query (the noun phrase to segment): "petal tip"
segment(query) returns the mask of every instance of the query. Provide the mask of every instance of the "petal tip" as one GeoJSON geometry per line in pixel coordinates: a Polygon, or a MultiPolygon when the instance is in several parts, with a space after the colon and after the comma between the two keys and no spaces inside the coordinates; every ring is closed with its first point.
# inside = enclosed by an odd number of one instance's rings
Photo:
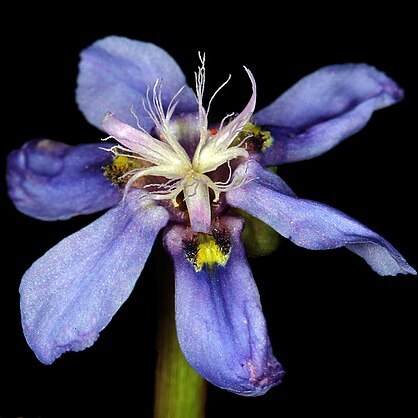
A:
{"type": "Polygon", "coordinates": [[[396,102],[400,101],[404,98],[405,94],[404,90],[396,83],[394,81],[387,86],[387,89],[392,96],[396,102]]]}
{"type": "Polygon", "coordinates": [[[71,342],[62,344],[55,344],[50,347],[39,349],[33,346],[33,350],[40,362],[46,365],[50,365],[56,360],[63,354],[70,351],[78,352],[90,347],[95,343],[99,336],[99,333],[93,332],[86,335],[79,336],[71,342]]]}
{"type": "Polygon", "coordinates": [[[251,361],[248,364],[250,375],[249,383],[253,386],[252,390],[245,391],[241,393],[237,392],[236,393],[246,396],[254,397],[263,395],[269,390],[273,387],[281,383],[285,373],[281,365],[277,360],[273,358],[267,365],[265,369],[261,371],[261,373],[256,373],[254,365],[251,361]]]}
{"type": "Polygon", "coordinates": [[[370,79],[371,80],[377,82],[381,89],[381,93],[384,95],[388,95],[388,97],[382,99],[382,104],[377,101],[376,106],[376,110],[382,108],[386,107],[390,105],[398,102],[404,98],[404,90],[390,77],[384,72],[378,69],[373,66],[364,63],[362,64],[352,64],[365,72],[363,76],[364,80],[370,79]]]}
{"type": "Polygon", "coordinates": [[[402,274],[406,274],[417,275],[417,272],[413,267],[406,263],[406,267],[405,265],[404,270],[402,273],[402,274]]]}

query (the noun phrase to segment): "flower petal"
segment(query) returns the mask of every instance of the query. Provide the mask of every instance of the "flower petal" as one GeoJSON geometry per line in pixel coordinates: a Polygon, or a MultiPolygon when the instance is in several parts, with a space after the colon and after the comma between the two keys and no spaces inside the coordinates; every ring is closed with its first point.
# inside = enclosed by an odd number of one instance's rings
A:
{"type": "MultiPolygon", "coordinates": [[[[146,96],[148,87],[152,88],[158,79],[163,80],[162,99],[163,106],[167,107],[171,100],[181,87],[186,85],[185,77],[180,68],[169,54],[154,44],[131,40],[123,37],[109,36],[96,42],[82,51],[76,96],[79,107],[89,122],[101,129],[102,120],[107,112],[112,112],[121,120],[133,126],[137,126],[137,122],[130,109],[133,105],[142,127],[149,130],[153,127],[153,122],[142,106],[141,98],[146,96]]],[[[179,103],[176,109],[176,114],[193,112],[197,110],[197,104],[195,96],[192,90],[186,87],[181,94],[179,103]]]]}
{"type": "Polygon", "coordinates": [[[245,251],[239,237],[242,229],[242,221],[235,218],[223,217],[222,221],[232,235],[232,251],[225,267],[220,266],[195,272],[193,265],[186,259],[181,238],[187,234],[184,227],[177,225],[172,227],[165,237],[165,244],[174,261],[176,286],[175,293],[177,334],[182,351],[190,365],[207,380],[220,387],[241,395],[252,396],[260,395],[279,383],[284,373],[282,368],[273,355],[260,302],[258,291],[246,260],[245,251]]]}
{"type": "Polygon", "coordinates": [[[283,187],[283,181],[272,173],[263,169],[256,161],[251,161],[247,167],[241,166],[236,170],[238,176],[240,171],[247,170],[254,179],[240,187],[229,191],[226,196],[228,202],[231,206],[239,208],[257,217],[269,225],[282,235],[301,247],[316,250],[322,250],[336,248],[344,246],[363,258],[379,275],[416,274],[416,272],[395,249],[392,245],[377,234],[343,213],[325,205],[312,201],[298,198],[287,193],[283,187]]]}
{"type": "Polygon", "coordinates": [[[29,141],[18,150],[13,151],[8,157],[7,178],[9,195],[18,210],[29,216],[44,220],[50,220],[67,219],[76,215],[93,213],[116,205],[120,200],[120,192],[104,177],[102,167],[112,160],[112,154],[101,149],[104,144],[89,144],[72,147],[63,143],[42,139],[29,141]]]}
{"type": "Polygon", "coordinates": [[[25,274],[20,287],[22,322],[25,335],[28,343],[41,362],[50,364],[65,351],[80,351],[92,345],[131,292],[149,254],[154,241],[159,231],[168,221],[168,212],[160,206],[156,206],[143,196],[143,192],[133,190],[127,196],[125,201],[83,229],[63,240],[33,264],[25,274]]]}
{"type": "Polygon", "coordinates": [[[268,165],[273,165],[309,159],[317,156],[327,151],[365,126],[374,111],[394,104],[403,98],[403,91],[397,84],[383,73],[372,67],[365,64],[345,64],[324,67],[302,79],[275,101],[255,115],[255,122],[271,132],[275,141],[271,148],[267,149],[263,156],[263,164],[268,165]]]}

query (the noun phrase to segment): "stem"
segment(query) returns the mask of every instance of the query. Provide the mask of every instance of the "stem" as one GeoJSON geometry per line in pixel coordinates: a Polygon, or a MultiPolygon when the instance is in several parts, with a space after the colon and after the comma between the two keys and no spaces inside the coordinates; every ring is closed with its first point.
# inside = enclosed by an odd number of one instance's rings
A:
{"type": "Polygon", "coordinates": [[[180,349],[176,333],[174,313],[174,279],[171,264],[163,251],[159,251],[158,256],[157,272],[159,281],[159,292],[160,296],[157,344],[158,355],[155,379],[155,391],[154,418],[204,418],[204,414],[206,395],[206,381],[188,365],[180,349]]]}

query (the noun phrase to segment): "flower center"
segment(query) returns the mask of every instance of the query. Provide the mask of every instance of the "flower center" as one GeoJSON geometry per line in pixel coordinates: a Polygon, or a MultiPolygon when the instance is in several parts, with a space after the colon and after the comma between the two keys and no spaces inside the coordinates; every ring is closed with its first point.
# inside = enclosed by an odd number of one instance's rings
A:
{"type": "MultiPolygon", "coordinates": [[[[154,137],[143,128],[137,119],[138,130],[126,125],[111,114],[107,114],[103,122],[103,128],[121,144],[110,149],[116,156],[115,160],[105,171],[105,175],[115,183],[125,186],[125,194],[133,187],[141,187],[149,192],[147,196],[155,200],[169,201],[174,209],[180,205],[178,198],[182,197],[186,206],[191,228],[196,233],[207,233],[211,230],[213,205],[219,202],[222,193],[242,184],[247,179],[232,177],[231,161],[237,159],[248,159],[250,153],[242,146],[245,142],[251,152],[252,141],[247,143],[248,138],[262,138],[255,142],[262,148],[266,140],[255,125],[250,124],[256,101],[256,88],[255,81],[250,71],[244,67],[251,81],[253,93],[244,110],[233,118],[230,114],[222,120],[217,129],[208,129],[208,113],[213,99],[226,82],[217,90],[210,100],[206,110],[203,104],[203,97],[205,82],[205,57],[200,55],[201,65],[195,75],[198,112],[194,117],[182,118],[171,120],[182,89],[174,96],[165,111],[162,105],[161,82],[157,80],[151,94],[149,89],[143,102],[145,110],[156,125],[154,137]],[[184,137],[185,124],[193,139],[187,142],[184,137]]],[[[202,248],[202,254],[216,254],[215,247],[209,242],[202,248]]]]}

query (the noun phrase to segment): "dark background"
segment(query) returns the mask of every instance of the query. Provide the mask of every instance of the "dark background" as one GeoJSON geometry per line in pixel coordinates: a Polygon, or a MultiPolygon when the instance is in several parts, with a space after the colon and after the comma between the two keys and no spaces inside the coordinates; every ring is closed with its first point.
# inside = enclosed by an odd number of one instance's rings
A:
{"type": "MultiPolygon", "coordinates": [[[[144,10],[141,5],[127,9],[118,4],[89,16],[80,8],[22,10],[9,16],[17,24],[5,33],[2,46],[3,66],[2,100],[3,104],[2,165],[8,153],[34,136],[74,143],[98,141],[102,134],[86,122],[73,101],[79,50],[100,38],[113,33],[152,42],[164,48],[177,60],[192,84],[198,50],[207,52],[207,92],[213,91],[232,72],[233,80],[214,103],[214,117],[240,110],[251,92],[242,65],[250,67],[258,83],[258,110],[265,106],[303,76],[328,63],[367,62],[388,73],[407,90],[404,102],[376,113],[365,129],[327,154],[313,160],[280,167],[279,173],[300,196],[324,202],[353,216],[388,239],[417,269],[416,130],[418,99],[417,69],[415,63],[416,32],[406,9],[378,10],[367,16],[362,8],[343,4],[315,13],[300,6],[298,10],[274,12],[256,3],[240,17],[221,8],[197,6],[193,20],[176,10],[144,10]]],[[[344,413],[378,415],[392,412],[395,417],[417,416],[418,368],[416,335],[418,314],[418,279],[411,276],[379,277],[359,258],[345,250],[315,252],[301,249],[284,240],[279,250],[272,256],[251,261],[260,292],[275,354],[288,372],[282,384],[260,398],[242,398],[209,385],[207,417],[219,417],[243,414],[287,417],[320,415],[338,417],[344,413]]],[[[18,295],[19,280],[28,266],[58,241],[94,220],[97,216],[85,216],[64,222],[46,223],[19,214],[7,199],[4,181],[1,185],[3,238],[0,316],[0,416],[95,416],[115,408],[120,416],[152,416],[156,294],[154,261],[149,262],[134,291],[93,347],[83,352],[66,354],[51,366],[41,365],[27,346],[21,330],[18,295]]]]}

